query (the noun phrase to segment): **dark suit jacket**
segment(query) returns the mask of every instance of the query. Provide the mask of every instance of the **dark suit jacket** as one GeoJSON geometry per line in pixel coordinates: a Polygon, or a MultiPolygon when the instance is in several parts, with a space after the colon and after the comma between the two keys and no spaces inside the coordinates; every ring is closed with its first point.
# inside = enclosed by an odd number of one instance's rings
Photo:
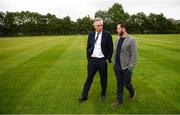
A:
{"type": "MultiPolygon", "coordinates": [[[[101,49],[103,54],[108,61],[111,62],[111,60],[113,52],[113,45],[111,33],[107,32],[108,31],[103,31],[102,34],[101,45],[101,49]]],[[[96,32],[89,32],[88,37],[87,46],[86,50],[87,52],[87,56],[88,60],[90,58],[92,54],[94,49],[95,33],[96,32]]]]}

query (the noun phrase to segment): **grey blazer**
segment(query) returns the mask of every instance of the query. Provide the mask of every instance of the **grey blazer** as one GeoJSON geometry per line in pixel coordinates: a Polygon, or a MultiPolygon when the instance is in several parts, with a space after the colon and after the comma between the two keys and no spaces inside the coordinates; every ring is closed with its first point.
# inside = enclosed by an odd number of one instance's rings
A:
{"type": "MultiPolygon", "coordinates": [[[[137,59],[137,49],[136,40],[130,36],[128,35],[125,39],[122,46],[120,55],[120,59],[119,57],[121,64],[121,66],[123,70],[127,69],[131,71],[132,72],[135,65],[136,65],[137,59]]],[[[116,58],[117,46],[119,39],[118,39],[115,44],[116,45],[115,47],[114,56],[113,63],[115,66],[116,62],[116,60],[115,62],[116,58]]]]}

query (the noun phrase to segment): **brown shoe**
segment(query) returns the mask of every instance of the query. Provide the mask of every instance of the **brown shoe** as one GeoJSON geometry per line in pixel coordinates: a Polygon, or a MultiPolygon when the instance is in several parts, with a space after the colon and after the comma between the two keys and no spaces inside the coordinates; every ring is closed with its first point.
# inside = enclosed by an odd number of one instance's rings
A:
{"type": "Polygon", "coordinates": [[[111,106],[114,107],[121,106],[122,104],[122,102],[116,101],[112,103],[111,106]]]}
{"type": "Polygon", "coordinates": [[[134,100],[136,96],[136,92],[135,90],[134,95],[130,96],[129,95],[129,99],[130,101],[134,101],[134,100]]]}

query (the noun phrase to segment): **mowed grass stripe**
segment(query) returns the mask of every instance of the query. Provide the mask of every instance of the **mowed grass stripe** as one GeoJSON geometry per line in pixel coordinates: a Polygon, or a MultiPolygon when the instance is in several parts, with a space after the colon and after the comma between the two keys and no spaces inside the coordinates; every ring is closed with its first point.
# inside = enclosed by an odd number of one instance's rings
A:
{"type": "Polygon", "coordinates": [[[82,66],[76,66],[80,64],[81,64],[82,60],[84,54],[83,49],[81,44],[83,39],[82,37],[77,37],[75,41],[73,42],[72,43],[70,47],[66,48],[66,50],[56,63],[45,73],[41,79],[37,81],[34,85],[33,90],[30,91],[25,97],[25,99],[21,100],[21,104],[20,104],[16,107],[16,111],[22,111],[22,108],[32,108],[33,106],[33,111],[30,112],[33,113],[38,113],[42,111],[43,109],[43,113],[51,113],[55,111],[59,113],[65,113],[68,111],[73,111],[73,112],[77,110],[76,107],[78,107],[77,102],[77,94],[76,90],[80,90],[81,88],[82,87],[77,88],[77,84],[82,83],[82,82],[79,77],[80,77],[82,71],[81,70],[82,66]],[[42,106],[38,109],[39,104],[43,105],[47,105],[46,106],[42,106]],[[34,101],[28,100],[30,98],[35,99],[34,101]],[[71,60],[74,59],[72,63],[71,60]],[[65,102],[66,103],[68,104],[66,106],[65,102]],[[66,109],[69,108],[69,110],[66,109]],[[65,76],[62,75],[67,75],[65,76]],[[33,105],[31,106],[28,105],[33,105]],[[64,105],[63,107],[61,106],[64,105]]]}
{"type": "Polygon", "coordinates": [[[1,41],[0,48],[9,48],[14,47],[25,44],[28,44],[34,41],[35,41],[35,39],[38,41],[42,40],[46,37],[41,37],[37,36],[39,37],[14,37],[0,38],[0,43],[1,41]]]}
{"type": "Polygon", "coordinates": [[[142,55],[150,60],[155,62],[156,63],[157,63],[166,67],[170,69],[173,69],[171,70],[179,73],[179,69],[178,66],[180,63],[180,61],[178,57],[179,56],[178,53],[169,52],[169,51],[159,48],[156,48],[152,46],[147,46],[145,43],[144,46],[141,48],[139,48],[140,55],[142,55]],[[142,54],[141,53],[142,51],[142,54]]]}
{"type": "MultiPolygon", "coordinates": [[[[74,36],[55,36],[47,39],[54,38],[53,43],[45,42],[42,47],[36,48],[31,51],[27,51],[26,54],[22,53],[21,59],[14,56],[6,60],[7,65],[7,69],[0,68],[4,75],[0,81],[0,93],[0,103],[0,113],[112,113],[156,113],[179,113],[180,99],[179,79],[180,74],[177,68],[179,68],[179,57],[178,53],[179,49],[178,45],[179,35],[134,35],[137,40],[139,52],[138,61],[137,65],[133,73],[132,79],[134,86],[137,91],[137,96],[135,102],[129,102],[128,99],[129,93],[125,88],[124,93],[124,102],[123,106],[115,108],[111,108],[111,104],[116,98],[116,80],[112,66],[112,64],[108,64],[108,82],[107,97],[104,102],[100,102],[99,98],[101,89],[99,78],[99,73],[96,74],[88,97],[88,102],[80,103],[77,99],[81,94],[82,89],[87,76],[87,67],[86,50],[87,36],[72,35],[74,36]],[[11,66],[12,62],[16,63],[16,66],[11,66]],[[47,48],[46,51],[42,49],[47,48]],[[161,41],[163,42],[156,42],[161,41]]],[[[2,61],[0,58],[0,63],[5,63],[5,59],[2,61]]],[[[119,37],[113,36],[114,41],[119,37]]]]}
{"type": "MultiPolygon", "coordinates": [[[[7,47],[8,46],[1,47],[0,52],[1,52],[0,57],[0,59],[4,59],[6,60],[11,57],[15,55],[18,55],[20,53],[27,52],[29,50],[33,50],[33,48],[35,48],[39,46],[43,46],[41,45],[46,44],[49,42],[51,42],[57,39],[57,37],[54,37],[50,39],[48,38],[39,38],[39,39],[35,37],[31,37],[33,38],[27,38],[29,39],[31,39],[31,41],[28,41],[26,37],[25,39],[24,37],[24,41],[26,41],[26,40],[29,42],[25,43],[20,43],[16,45],[9,46],[7,47]]],[[[9,40],[6,40],[6,43],[2,43],[0,44],[5,44],[11,42],[16,42],[13,39],[15,38],[5,38],[9,40]]],[[[21,39],[23,39],[22,37],[21,39]]],[[[1,39],[0,41],[2,41],[1,39]]]]}
{"type": "MultiPolygon", "coordinates": [[[[144,111],[147,111],[147,109],[154,110],[152,111],[148,111],[151,113],[159,113],[166,112],[164,113],[174,112],[172,111],[177,112],[179,111],[179,103],[177,103],[179,99],[177,93],[180,89],[178,87],[179,81],[174,81],[179,78],[179,74],[166,67],[163,66],[146,58],[147,59],[142,59],[146,62],[142,63],[139,63],[135,72],[134,73],[134,80],[135,86],[137,89],[137,101],[144,101],[139,105],[141,105],[145,106],[144,111]],[[148,107],[149,105],[153,105],[152,107],[148,107]],[[167,108],[172,108],[170,109],[165,109],[167,108]],[[163,103],[162,105],[160,104],[163,103]]],[[[140,55],[139,57],[139,61],[144,57],[140,55]]]]}
{"type": "Polygon", "coordinates": [[[141,39],[151,42],[151,41],[155,42],[159,42],[165,44],[163,43],[168,43],[169,45],[174,44],[178,45],[179,43],[180,45],[179,41],[180,43],[179,35],[177,34],[170,34],[172,35],[168,34],[165,34],[161,35],[163,34],[157,35],[159,34],[155,35],[157,34],[152,35],[154,34],[151,34],[147,35],[132,35],[136,38],[141,39]]]}
{"type": "MultiPolygon", "coordinates": [[[[156,53],[159,55],[154,55],[149,58],[156,58],[157,60],[157,57],[163,55],[173,60],[178,62],[179,60],[180,62],[180,59],[178,57],[180,54],[180,52],[179,51],[171,50],[171,49],[165,46],[162,47],[160,44],[159,46],[155,44],[155,46],[152,42],[151,44],[143,41],[138,41],[138,45],[139,43],[141,48],[138,49],[143,50],[145,49],[146,51],[146,49],[154,53],[156,53]]],[[[177,49],[178,50],[180,49],[180,47],[179,46],[175,48],[177,49]]]]}
{"type": "MultiPolygon", "coordinates": [[[[1,99],[4,99],[0,101],[2,105],[8,105],[6,106],[0,106],[0,110],[1,112],[5,112],[4,108],[5,110],[6,108],[10,109],[5,111],[9,111],[13,112],[16,105],[20,103],[20,101],[32,88],[34,84],[34,82],[40,78],[43,73],[44,75],[46,71],[53,66],[66,49],[63,46],[63,44],[56,44],[55,46],[51,47],[47,50],[30,59],[14,68],[7,73],[3,74],[4,78],[0,80],[4,81],[0,84],[1,89],[0,89],[2,93],[0,95],[1,99]]],[[[70,39],[66,39],[67,41],[70,39]]]]}
{"type": "Polygon", "coordinates": [[[174,51],[175,52],[180,53],[180,44],[172,43],[171,45],[168,43],[163,43],[158,41],[154,41],[150,40],[151,41],[144,39],[139,39],[138,43],[139,42],[143,42],[143,44],[146,44],[150,46],[157,47],[167,50],[171,51],[169,52],[174,51]]]}
{"type": "MultiPolygon", "coordinates": [[[[142,79],[139,80],[142,80],[147,84],[149,88],[155,91],[155,92],[150,95],[152,95],[152,99],[150,100],[154,101],[154,99],[157,99],[154,103],[153,105],[157,105],[157,107],[159,103],[164,103],[162,107],[160,108],[163,112],[163,108],[168,108],[170,107],[174,109],[175,110],[168,110],[168,109],[166,110],[170,112],[174,111],[178,112],[180,110],[179,108],[180,104],[176,102],[178,101],[179,103],[180,101],[178,97],[180,96],[176,95],[177,91],[180,91],[180,90],[178,87],[179,81],[174,82],[174,80],[179,79],[179,72],[177,68],[178,67],[179,59],[178,56],[174,56],[178,59],[174,60],[171,58],[168,57],[173,56],[174,53],[175,55],[175,52],[171,52],[172,54],[170,55],[166,55],[169,51],[161,49],[161,48],[150,46],[152,47],[146,46],[148,45],[140,40],[139,41],[139,62],[137,68],[142,69],[142,72],[144,76],[140,75],[143,77],[137,77],[142,79]],[[143,59],[142,61],[140,60],[143,59]],[[139,68],[142,67],[144,68],[139,68]]],[[[159,110],[155,109],[153,110],[157,110],[157,111],[159,110]]]]}
{"type": "MultiPolygon", "coordinates": [[[[1,70],[0,73],[1,74],[6,71],[10,71],[10,69],[16,67],[20,64],[36,56],[37,55],[38,55],[43,52],[56,45],[60,43],[60,42],[64,42],[65,40],[66,39],[57,38],[53,39],[54,38],[50,39],[47,39],[46,42],[41,43],[43,42],[41,42],[37,44],[34,42],[32,43],[36,44],[32,46],[34,47],[28,47],[28,49],[24,48],[26,47],[22,47],[22,49],[27,49],[23,51],[24,52],[18,52],[16,55],[16,51],[11,57],[11,54],[8,58],[2,59],[1,58],[0,65],[1,63],[0,70],[1,70]],[[58,39],[58,43],[57,41],[58,39]]],[[[18,49],[13,49],[16,50],[18,49]]],[[[7,53],[9,52],[8,50],[7,53]]]]}
{"type": "MultiPolygon", "coordinates": [[[[20,53],[27,52],[28,50],[32,50],[34,48],[47,43],[51,41],[54,41],[52,40],[56,38],[49,39],[45,39],[47,38],[41,39],[40,37],[39,41],[37,38],[28,38],[30,39],[34,40],[32,41],[27,42],[29,43],[24,43],[17,45],[7,46],[9,47],[5,46],[0,49],[1,54],[0,55],[0,59],[4,59],[6,60],[11,57],[15,55],[18,55],[20,53]]],[[[13,38],[12,38],[8,40],[7,43],[9,42],[13,42],[14,40],[12,41],[13,38]]],[[[25,41],[27,40],[24,40],[24,42],[25,41]]],[[[22,37],[21,39],[23,39],[22,37]]],[[[6,44],[5,42],[4,44],[6,44]]],[[[28,39],[26,38],[25,38],[26,39],[28,39]]]]}

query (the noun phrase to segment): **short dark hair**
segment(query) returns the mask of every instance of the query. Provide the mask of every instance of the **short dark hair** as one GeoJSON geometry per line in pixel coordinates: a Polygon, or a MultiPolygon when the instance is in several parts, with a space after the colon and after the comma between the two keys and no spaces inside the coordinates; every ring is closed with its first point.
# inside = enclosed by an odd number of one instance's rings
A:
{"type": "Polygon", "coordinates": [[[126,31],[129,32],[128,30],[128,26],[126,22],[121,22],[117,24],[120,25],[121,28],[125,28],[126,31]]]}

